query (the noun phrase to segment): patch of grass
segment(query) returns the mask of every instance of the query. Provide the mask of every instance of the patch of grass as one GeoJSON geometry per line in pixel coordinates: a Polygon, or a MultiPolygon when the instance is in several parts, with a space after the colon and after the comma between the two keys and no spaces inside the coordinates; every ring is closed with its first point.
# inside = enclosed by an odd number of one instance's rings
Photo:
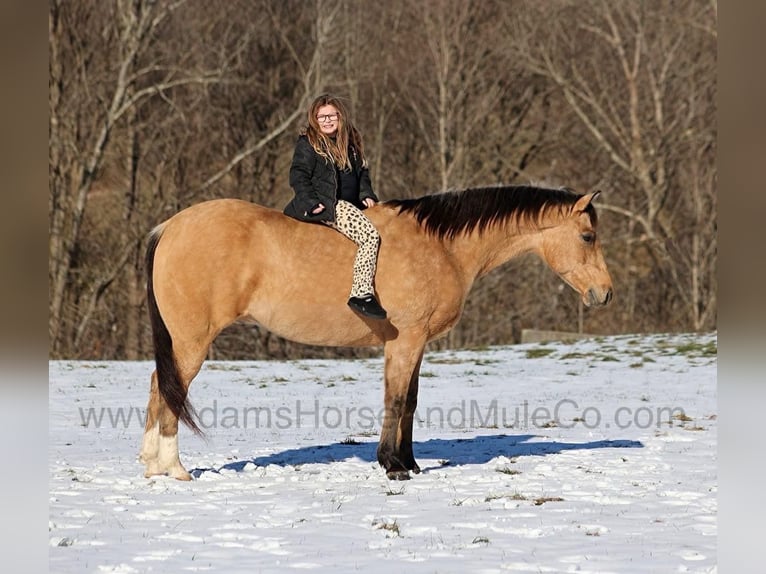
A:
{"type": "Polygon", "coordinates": [[[362,444],[361,442],[356,440],[351,437],[347,437],[341,441],[340,444],[347,445],[357,445],[362,444]]]}
{"type": "Polygon", "coordinates": [[[613,356],[609,355],[603,355],[600,360],[603,362],[619,362],[619,359],[613,356]]]}
{"type": "Polygon", "coordinates": [[[564,501],[564,499],[560,497],[540,497],[534,500],[534,505],[539,506],[547,502],[559,502],[564,501]]]}
{"type": "Polygon", "coordinates": [[[530,359],[546,357],[554,352],[554,349],[544,348],[536,348],[534,349],[528,349],[526,352],[526,358],[530,359]]]}
{"type": "Polygon", "coordinates": [[[516,501],[525,501],[529,499],[527,497],[517,492],[511,494],[497,494],[489,495],[485,498],[485,502],[491,502],[495,500],[499,500],[506,499],[516,501]]]}
{"type": "Polygon", "coordinates": [[[516,475],[521,474],[521,471],[513,469],[506,468],[498,469],[497,468],[497,472],[502,473],[508,475],[516,475]]]}
{"type": "Polygon", "coordinates": [[[712,341],[707,343],[693,342],[684,343],[675,347],[676,353],[686,355],[692,357],[712,357],[717,356],[717,346],[715,342],[712,341]]]}
{"type": "Polygon", "coordinates": [[[590,355],[584,353],[578,352],[572,352],[564,354],[561,358],[564,359],[584,359],[589,358],[590,355]]]}
{"type": "Polygon", "coordinates": [[[634,362],[636,363],[631,363],[629,366],[629,368],[636,369],[642,368],[644,363],[642,362],[634,362]]]}
{"type": "Polygon", "coordinates": [[[468,347],[468,351],[469,350],[476,352],[486,352],[490,350],[490,347],[486,345],[477,345],[479,346],[472,347],[468,347]]]}
{"type": "Polygon", "coordinates": [[[442,364],[451,365],[462,364],[465,362],[464,360],[452,357],[438,357],[434,358],[430,358],[426,361],[431,364],[442,364]]]}
{"type": "Polygon", "coordinates": [[[403,486],[400,490],[398,490],[388,489],[385,494],[388,496],[394,496],[403,495],[405,490],[403,486]]]}
{"type": "Polygon", "coordinates": [[[398,524],[396,520],[392,522],[380,521],[373,521],[372,526],[376,529],[381,530],[385,530],[388,534],[390,531],[391,536],[400,537],[401,535],[400,529],[398,524]]]}
{"type": "Polygon", "coordinates": [[[288,382],[290,381],[286,378],[279,376],[272,379],[272,383],[273,382],[281,383],[288,382]]]}
{"type": "Polygon", "coordinates": [[[489,544],[490,542],[489,538],[483,537],[475,537],[472,542],[472,544],[489,544]]]}
{"type": "Polygon", "coordinates": [[[240,366],[229,363],[209,363],[205,365],[207,370],[216,371],[241,371],[242,369],[240,366]]]}
{"type": "Polygon", "coordinates": [[[496,359],[477,359],[474,361],[477,366],[484,366],[496,364],[501,362],[500,360],[496,359]]]}
{"type": "Polygon", "coordinates": [[[502,500],[506,498],[509,500],[530,500],[525,496],[516,492],[512,494],[489,494],[484,498],[484,502],[491,502],[494,500],[502,500]]]}
{"type": "Polygon", "coordinates": [[[438,376],[434,373],[429,371],[425,371],[420,373],[420,378],[435,378],[438,376]]]}

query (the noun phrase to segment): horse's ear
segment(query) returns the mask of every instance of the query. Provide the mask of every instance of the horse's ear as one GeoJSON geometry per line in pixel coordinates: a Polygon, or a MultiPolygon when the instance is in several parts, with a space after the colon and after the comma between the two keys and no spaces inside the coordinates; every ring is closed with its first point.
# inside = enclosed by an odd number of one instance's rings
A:
{"type": "Polygon", "coordinates": [[[592,201],[596,199],[602,192],[597,190],[597,191],[581,196],[575,204],[573,208],[574,213],[581,212],[585,211],[592,201]]]}

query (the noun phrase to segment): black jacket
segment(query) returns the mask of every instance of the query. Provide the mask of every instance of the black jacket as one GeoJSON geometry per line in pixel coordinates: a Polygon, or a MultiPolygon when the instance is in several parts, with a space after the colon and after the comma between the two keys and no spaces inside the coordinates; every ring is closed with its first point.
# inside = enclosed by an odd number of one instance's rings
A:
{"type": "MultiPolygon", "coordinates": [[[[337,200],[338,184],[337,168],[333,163],[316,153],[305,135],[301,135],[297,141],[289,174],[289,183],[296,195],[284,209],[284,214],[300,220],[314,222],[331,222],[335,220],[335,205],[337,200]],[[325,209],[320,213],[315,215],[310,212],[320,203],[325,204],[325,209]]],[[[370,198],[377,202],[378,198],[373,192],[368,168],[362,166],[361,159],[353,148],[349,150],[350,162],[359,182],[359,201],[370,198]]]]}

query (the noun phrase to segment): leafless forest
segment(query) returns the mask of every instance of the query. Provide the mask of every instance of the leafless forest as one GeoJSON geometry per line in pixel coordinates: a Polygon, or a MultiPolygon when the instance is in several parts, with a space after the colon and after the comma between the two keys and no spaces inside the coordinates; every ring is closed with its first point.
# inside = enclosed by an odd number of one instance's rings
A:
{"type": "MultiPolygon", "coordinates": [[[[578,296],[535,258],[516,260],[477,282],[458,327],[439,346],[462,347],[515,342],[522,327],[604,333],[711,330],[716,328],[717,202],[716,142],[717,0],[453,0],[108,0],[49,0],[49,333],[51,358],[142,359],[151,357],[151,338],[145,305],[144,248],[147,231],[184,207],[210,198],[237,197],[281,209],[293,195],[286,180],[295,139],[309,101],[323,90],[345,95],[365,141],[374,187],[383,200],[483,185],[537,182],[603,192],[598,202],[602,240],[616,289],[616,300],[607,310],[582,310],[578,296]]],[[[367,351],[310,348],[283,341],[251,324],[227,328],[209,351],[212,359],[357,355],[367,351]]]]}

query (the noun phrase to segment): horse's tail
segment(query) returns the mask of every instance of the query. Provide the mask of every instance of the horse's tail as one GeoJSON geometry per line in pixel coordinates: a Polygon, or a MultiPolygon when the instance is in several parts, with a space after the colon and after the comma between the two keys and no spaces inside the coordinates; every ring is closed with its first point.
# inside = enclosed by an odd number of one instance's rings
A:
{"type": "Polygon", "coordinates": [[[187,391],[182,382],[178,370],[174,355],[172,338],[162,317],[158,307],[154,290],[153,279],[154,258],[156,249],[162,236],[163,226],[159,225],[150,234],[146,254],[147,292],[147,298],[149,314],[153,337],[153,341],[158,387],[159,392],[167,405],[175,415],[198,435],[203,435],[202,431],[194,420],[193,409],[188,399],[187,391]]]}

